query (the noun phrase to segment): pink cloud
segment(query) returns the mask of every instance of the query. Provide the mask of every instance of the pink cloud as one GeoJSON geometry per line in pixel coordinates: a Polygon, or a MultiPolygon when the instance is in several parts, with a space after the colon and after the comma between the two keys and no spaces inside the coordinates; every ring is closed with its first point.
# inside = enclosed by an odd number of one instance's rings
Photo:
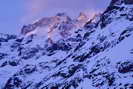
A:
{"type": "Polygon", "coordinates": [[[26,23],[31,23],[37,19],[41,18],[41,16],[52,16],[50,15],[54,16],[56,13],[61,12],[66,12],[70,15],[71,14],[73,16],[78,16],[78,12],[79,13],[82,11],[88,11],[90,15],[92,15],[96,12],[97,12],[96,10],[100,11],[101,9],[102,11],[104,7],[105,9],[105,5],[103,5],[103,1],[104,2],[105,2],[104,4],[107,4],[108,2],[108,0],[98,1],[100,0],[23,0],[25,1],[24,10],[25,8],[25,13],[21,21],[23,23],[28,24],[26,23]]]}
{"type": "Polygon", "coordinates": [[[45,6],[45,0],[25,0],[24,9],[25,13],[22,19],[21,20],[22,23],[31,23],[34,19],[35,18],[44,10],[45,6]]]}

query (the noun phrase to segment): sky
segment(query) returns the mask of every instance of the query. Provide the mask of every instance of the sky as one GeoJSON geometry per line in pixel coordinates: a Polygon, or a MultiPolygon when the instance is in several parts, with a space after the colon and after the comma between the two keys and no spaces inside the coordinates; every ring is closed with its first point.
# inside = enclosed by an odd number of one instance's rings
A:
{"type": "Polygon", "coordinates": [[[19,34],[22,27],[24,25],[30,24],[43,17],[49,16],[53,16],[58,13],[60,12],[64,12],[68,14],[70,16],[74,18],[74,17],[78,16],[80,12],[86,12],[90,14],[94,13],[95,12],[100,12],[104,11],[107,6],[109,5],[110,1],[111,0],[0,0],[0,33],[17,34],[19,34]]]}

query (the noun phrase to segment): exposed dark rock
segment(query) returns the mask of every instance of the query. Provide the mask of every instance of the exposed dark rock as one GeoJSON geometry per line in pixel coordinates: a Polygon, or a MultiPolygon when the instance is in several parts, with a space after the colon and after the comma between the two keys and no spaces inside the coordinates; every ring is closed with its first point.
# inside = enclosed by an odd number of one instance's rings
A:
{"type": "Polygon", "coordinates": [[[6,57],[8,54],[4,53],[0,53],[0,60],[6,57]]]}
{"type": "Polygon", "coordinates": [[[28,59],[34,57],[39,50],[35,48],[26,48],[28,49],[23,49],[21,52],[23,60],[24,59],[28,59]]]}
{"type": "Polygon", "coordinates": [[[35,31],[36,25],[32,24],[28,24],[30,25],[24,26],[23,27],[21,31],[21,34],[25,35],[26,34],[29,32],[33,31],[34,29],[35,31]]]}
{"type": "Polygon", "coordinates": [[[75,47],[74,52],[81,48],[85,43],[86,42],[80,42],[76,48],[75,47]]]}
{"type": "Polygon", "coordinates": [[[12,39],[14,39],[18,36],[14,35],[2,34],[0,32],[0,42],[7,42],[12,39]]]}
{"type": "Polygon", "coordinates": [[[90,31],[85,33],[83,38],[85,39],[90,36],[90,34],[94,32],[94,30],[90,31]]]}
{"type": "Polygon", "coordinates": [[[8,39],[0,38],[0,42],[8,42],[8,39]]]}
{"type": "Polygon", "coordinates": [[[65,72],[62,70],[61,70],[52,76],[56,77],[59,76],[60,76],[64,78],[68,78],[74,75],[77,70],[78,72],[79,68],[81,68],[82,65],[78,64],[80,65],[75,65],[77,66],[73,65],[69,66],[68,70],[69,71],[65,72]]]}
{"type": "Polygon", "coordinates": [[[9,65],[14,66],[20,65],[18,64],[20,63],[16,60],[12,61],[13,59],[10,61],[9,60],[9,65]]]}
{"type": "Polygon", "coordinates": [[[101,22],[100,25],[102,29],[112,22],[112,18],[108,17],[110,15],[106,14],[103,14],[100,19],[101,22]]]}
{"type": "Polygon", "coordinates": [[[88,53],[86,53],[79,56],[75,57],[74,56],[74,61],[82,62],[86,60],[86,59],[90,57],[90,53],[86,54],[88,53]]]}
{"type": "Polygon", "coordinates": [[[19,38],[15,40],[18,42],[22,42],[24,38],[19,38]]]}
{"type": "Polygon", "coordinates": [[[47,51],[52,52],[56,51],[56,50],[69,51],[71,49],[71,45],[69,44],[67,44],[63,42],[59,43],[55,43],[51,45],[53,46],[48,47],[47,50],[47,51]]]}
{"type": "Polygon", "coordinates": [[[0,67],[4,67],[9,63],[6,61],[0,65],[0,67]]]}
{"type": "Polygon", "coordinates": [[[133,4],[133,0],[124,0],[125,4],[133,4]]]}
{"type": "Polygon", "coordinates": [[[127,30],[125,30],[121,33],[119,38],[117,39],[120,41],[124,40],[125,38],[130,36],[132,31],[133,31],[133,30],[132,26],[131,28],[127,28],[127,30]]]}
{"type": "Polygon", "coordinates": [[[11,89],[20,88],[20,86],[22,82],[22,80],[21,80],[17,77],[13,76],[15,77],[10,78],[7,82],[4,88],[2,89],[11,89]]]}
{"type": "Polygon", "coordinates": [[[58,86],[54,86],[49,89],[58,89],[58,86]]]}
{"type": "Polygon", "coordinates": [[[129,61],[121,63],[118,65],[118,72],[122,73],[126,73],[133,72],[133,62],[129,61]]]}
{"type": "Polygon", "coordinates": [[[129,12],[126,16],[126,18],[130,20],[131,21],[133,21],[133,10],[132,7],[129,11],[129,12]]]}
{"type": "Polygon", "coordinates": [[[36,66],[32,65],[26,65],[23,70],[25,70],[23,71],[27,74],[30,74],[35,71],[36,71],[36,66]]]}
{"type": "Polygon", "coordinates": [[[110,86],[112,86],[115,81],[115,78],[113,74],[109,74],[111,75],[106,75],[106,78],[108,82],[109,87],[110,86]]]}

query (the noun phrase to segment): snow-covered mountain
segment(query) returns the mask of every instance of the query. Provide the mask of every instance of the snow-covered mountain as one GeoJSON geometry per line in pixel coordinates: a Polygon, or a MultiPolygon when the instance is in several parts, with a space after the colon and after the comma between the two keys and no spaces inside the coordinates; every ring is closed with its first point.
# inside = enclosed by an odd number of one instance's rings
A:
{"type": "Polygon", "coordinates": [[[32,24],[23,27],[19,36],[12,35],[6,34],[0,34],[0,89],[133,89],[133,0],[112,0],[112,1],[106,10],[101,14],[90,20],[82,14],[76,19],[72,19],[64,13],[60,13],[53,17],[46,17],[32,24]]]}
{"type": "Polygon", "coordinates": [[[42,36],[44,40],[48,39],[52,40],[50,41],[56,42],[61,39],[66,39],[71,36],[72,36],[75,31],[75,29],[79,29],[83,27],[84,27],[84,26],[89,19],[84,13],[80,13],[80,14],[76,19],[72,19],[68,16],[67,15],[66,13],[59,13],[55,16],[51,17],[45,17],[36,22],[32,24],[26,25],[28,26],[23,26],[22,31],[21,29],[21,34],[27,37],[31,36],[32,35],[37,35],[38,38],[39,36],[42,40],[42,36]]]}

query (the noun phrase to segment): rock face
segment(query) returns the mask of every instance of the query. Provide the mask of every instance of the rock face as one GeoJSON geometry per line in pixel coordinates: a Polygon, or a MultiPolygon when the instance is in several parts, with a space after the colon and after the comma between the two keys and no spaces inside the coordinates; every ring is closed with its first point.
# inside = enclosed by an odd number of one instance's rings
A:
{"type": "MultiPolygon", "coordinates": [[[[132,5],[128,5],[121,0],[113,0],[109,6],[105,11],[105,12],[91,20],[86,22],[84,26],[79,28],[77,27],[73,28],[73,30],[69,30],[70,35],[63,37],[58,37],[58,33],[68,34],[65,30],[73,27],[73,20],[68,17],[64,14],[59,14],[53,18],[53,17],[48,18],[44,18],[31,25],[25,26],[22,29],[22,35],[18,36],[5,34],[0,34],[0,89],[133,89],[133,41],[132,43],[133,37],[133,14],[132,16],[133,7],[132,5]],[[55,32],[52,38],[54,38],[54,42],[47,38],[45,30],[37,28],[43,27],[45,26],[51,25],[55,32]],[[52,22],[48,21],[52,19],[52,22]],[[50,40],[52,44],[49,43],[50,40]],[[67,33],[62,33],[62,32],[66,32],[67,33]]],[[[49,29],[49,27],[47,28],[44,29],[49,29]]]]}
{"type": "Polygon", "coordinates": [[[125,4],[133,4],[133,0],[124,0],[125,4]]]}

